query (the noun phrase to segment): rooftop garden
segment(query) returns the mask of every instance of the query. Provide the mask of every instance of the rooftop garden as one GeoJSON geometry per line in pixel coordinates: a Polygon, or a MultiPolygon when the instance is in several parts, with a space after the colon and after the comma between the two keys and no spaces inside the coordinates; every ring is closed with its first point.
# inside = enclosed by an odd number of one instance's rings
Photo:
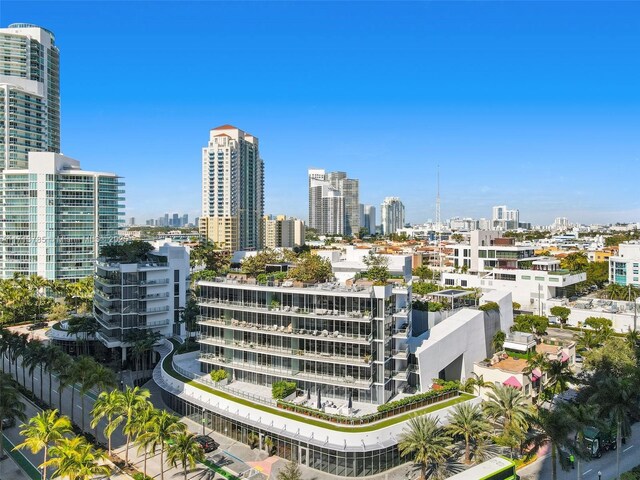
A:
{"type": "Polygon", "coordinates": [[[157,260],[157,258],[150,258],[149,255],[155,248],[148,242],[137,240],[133,240],[122,243],[106,245],[100,248],[100,257],[109,262],[128,263],[134,263],[152,260],[157,260]]]}

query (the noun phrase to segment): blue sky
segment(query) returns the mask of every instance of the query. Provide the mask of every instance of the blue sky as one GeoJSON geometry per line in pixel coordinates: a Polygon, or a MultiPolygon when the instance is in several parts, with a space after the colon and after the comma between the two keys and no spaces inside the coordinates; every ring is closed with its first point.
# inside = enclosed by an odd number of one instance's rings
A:
{"type": "Polygon", "coordinates": [[[408,221],[419,222],[435,217],[436,165],[440,164],[442,216],[490,217],[492,205],[503,204],[520,209],[522,220],[545,225],[559,215],[580,222],[640,221],[640,127],[640,2],[248,2],[103,2],[1,1],[0,25],[27,21],[53,30],[61,52],[62,152],[81,161],[84,168],[111,171],[126,177],[127,215],[142,219],[173,212],[200,215],[201,149],[207,141],[209,129],[229,122],[259,137],[266,168],[266,212],[307,217],[306,170],[311,167],[341,170],[360,180],[361,202],[379,205],[385,196],[399,196],[405,203],[408,221]]]}

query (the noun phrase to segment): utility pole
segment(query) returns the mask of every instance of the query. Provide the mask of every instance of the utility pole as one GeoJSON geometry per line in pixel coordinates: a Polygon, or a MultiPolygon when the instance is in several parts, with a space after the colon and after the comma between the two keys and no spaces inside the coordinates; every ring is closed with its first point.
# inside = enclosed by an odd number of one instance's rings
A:
{"type": "Polygon", "coordinates": [[[436,228],[437,232],[438,252],[439,269],[440,279],[442,282],[442,259],[441,236],[441,222],[440,199],[440,193],[439,170],[439,165],[437,165],[437,186],[436,209],[436,228]]]}

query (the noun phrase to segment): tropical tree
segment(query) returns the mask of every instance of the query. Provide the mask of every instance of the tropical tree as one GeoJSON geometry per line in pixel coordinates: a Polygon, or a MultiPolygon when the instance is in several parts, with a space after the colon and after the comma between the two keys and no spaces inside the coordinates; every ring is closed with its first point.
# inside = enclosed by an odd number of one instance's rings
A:
{"type": "Polygon", "coordinates": [[[20,400],[18,391],[13,381],[10,376],[0,372],[0,462],[4,457],[4,445],[2,440],[3,436],[3,418],[15,422],[16,419],[22,421],[26,421],[25,406],[20,400]]]}
{"type": "Polygon", "coordinates": [[[48,374],[49,380],[49,397],[48,401],[49,405],[52,405],[52,394],[53,390],[52,383],[52,379],[55,368],[59,358],[67,355],[57,346],[50,343],[45,345],[44,358],[44,364],[45,370],[48,374]]]}
{"type": "Polygon", "coordinates": [[[143,406],[138,409],[134,418],[132,428],[135,435],[134,443],[138,448],[138,454],[142,449],[144,453],[144,463],[143,472],[146,477],[147,474],[147,466],[148,450],[151,444],[151,439],[142,435],[148,428],[149,423],[153,420],[155,414],[155,410],[150,402],[146,402],[143,406]]]}
{"type": "Polygon", "coordinates": [[[284,467],[278,472],[277,476],[277,480],[302,480],[302,473],[300,469],[298,464],[293,462],[287,462],[284,467]]]}
{"type": "Polygon", "coordinates": [[[171,414],[164,410],[155,410],[153,417],[148,424],[148,429],[140,435],[142,442],[147,442],[150,446],[151,451],[155,454],[157,447],[160,447],[161,480],[164,480],[164,456],[167,440],[175,438],[180,434],[186,432],[186,425],[176,416],[171,414]]]}
{"type": "Polygon", "coordinates": [[[289,269],[287,275],[288,277],[301,282],[310,283],[325,282],[333,276],[332,268],[330,262],[316,254],[309,253],[301,255],[297,260],[294,267],[289,269]]]}
{"type": "Polygon", "coordinates": [[[538,336],[546,333],[549,323],[547,317],[530,314],[520,314],[515,317],[514,324],[511,328],[511,331],[528,332],[533,333],[538,336]]]}
{"type": "Polygon", "coordinates": [[[563,362],[559,360],[551,360],[546,364],[547,384],[547,388],[552,396],[564,392],[569,388],[569,384],[575,380],[573,373],[569,367],[567,362],[563,362]]]}
{"type": "Polygon", "coordinates": [[[172,439],[167,452],[167,460],[170,466],[175,468],[179,465],[182,467],[185,480],[187,480],[188,469],[194,469],[198,462],[202,462],[205,458],[205,454],[203,449],[200,444],[196,441],[196,436],[189,432],[185,431],[179,433],[172,439]]]}
{"type": "Polygon", "coordinates": [[[31,391],[35,393],[34,381],[35,377],[34,373],[36,368],[40,363],[43,356],[42,343],[40,340],[34,339],[27,343],[22,356],[22,362],[23,368],[26,368],[31,378],[31,391]]]}
{"type": "Polygon", "coordinates": [[[100,450],[94,449],[91,444],[87,443],[84,437],[79,436],[68,438],[63,438],[55,445],[51,449],[51,459],[42,465],[52,465],[56,467],[54,474],[54,478],[63,477],[69,478],[69,480],[91,480],[98,476],[105,476],[110,474],[111,470],[109,466],[102,463],[105,459],[104,453],[100,450]]]}
{"type": "MultiPolygon", "coordinates": [[[[547,358],[544,354],[540,353],[536,353],[527,360],[527,365],[523,371],[523,373],[529,377],[533,382],[534,370],[540,370],[540,373],[546,371],[548,366],[548,362],[547,358]]],[[[542,392],[542,380],[540,377],[537,381],[537,385],[538,395],[537,401],[538,403],[541,399],[539,394],[542,392]]]]}
{"type": "Polygon", "coordinates": [[[91,412],[92,416],[91,427],[96,428],[102,419],[106,419],[106,424],[104,430],[104,434],[108,441],[108,454],[111,455],[111,438],[113,433],[124,419],[122,405],[122,395],[120,391],[115,390],[109,391],[102,391],[99,395],[95,402],[91,412]]]}
{"type": "Polygon", "coordinates": [[[47,467],[49,464],[48,458],[49,448],[56,445],[64,439],[66,434],[71,433],[71,423],[68,417],[58,415],[58,410],[54,409],[40,412],[30,419],[27,425],[23,425],[23,429],[20,433],[26,440],[14,448],[19,449],[28,449],[34,454],[44,450],[44,460],[40,467],[43,469],[42,479],[47,479],[47,467]]]}
{"type": "Polygon", "coordinates": [[[482,410],[479,405],[464,402],[454,406],[448,418],[449,423],[446,429],[451,436],[460,436],[464,437],[465,447],[464,463],[470,464],[471,448],[471,443],[481,438],[489,429],[489,424],[486,420],[482,410]]]}
{"type": "MultiPolygon", "coordinates": [[[[63,353],[56,357],[51,368],[58,378],[58,404],[59,408],[62,408],[62,399],[63,391],[69,386],[74,386],[74,363],[69,354],[63,353]]],[[[74,397],[75,386],[72,392],[72,397],[74,397]]],[[[74,398],[72,398],[72,407],[74,404],[74,398]]]]}
{"type": "MultiPolygon", "coordinates": [[[[79,391],[81,399],[82,416],[81,423],[82,431],[85,432],[85,397],[88,392],[93,386],[93,380],[94,370],[97,364],[93,358],[84,356],[75,361],[73,369],[73,381],[79,385],[79,391]]],[[[74,404],[72,399],[72,420],[73,421],[74,404]]],[[[72,392],[72,398],[74,398],[75,387],[72,392]]]]}
{"type": "Polygon", "coordinates": [[[613,375],[599,376],[591,397],[590,401],[597,405],[600,413],[601,417],[608,417],[616,427],[617,432],[616,447],[616,468],[617,474],[616,478],[620,479],[620,453],[622,437],[629,436],[631,432],[629,418],[640,414],[638,394],[639,383],[637,373],[635,377],[618,377],[613,375]]]}
{"type": "Polygon", "coordinates": [[[498,352],[502,350],[506,339],[506,334],[502,330],[498,330],[494,335],[492,339],[492,347],[494,352],[498,352]]]}
{"type": "MultiPolygon", "coordinates": [[[[488,394],[487,400],[483,405],[484,412],[494,423],[494,424],[500,431],[505,440],[516,439],[523,438],[528,426],[528,416],[531,410],[526,398],[520,391],[509,386],[494,386],[488,394]]],[[[508,442],[511,450],[511,456],[513,456],[513,449],[515,442],[508,442]]]]}
{"type": "Polygon", "coordinates": [[[552,410],[543,409],[539,409],[536,413],[529,416],[528,421],[532,427],[523,445],[529,456],[533,455],[543,446],[549,444],[551,448],[552,476],[552,480],[557,480],[557,464],[558,450],[561,446],[566,449],[574,449],[573,445],[568,438],[575,426],[572,421],[572,417],[567,413],[565,403],[552,410]]]}
{"type": "Polygon", "coordinates": [[[427,415],[412,417],[407,424],[408,428],[403,431],[399,439],[398,446],[400,453],[402,457],[411,456],[415,464],[419,465],[421,472],[421,479],[426,479],[429,472],[431,474],[438,470],[441,465],[445,464],[450,455],[450,451],[447,447],[450,443],[450,438],[446,436],[444,429],[439,424],[439,419],[427,415]]]}
{"type": "Polygon", "coordinates": [[[561,326],[565,325],[571,313],[571,312],[570,308],[562,306],[555,306],[550,309],[551,316],[552,315],[553,315],[559,318],[561,322],[561,326]]]}
{"type": "Polygon", "coordinates": [[[569,270],[573,272],[580,271],[585,271],[589,262],[587,256],[586,252],[575,252],[569,254],[561,260],[561,268],[569,270]]]}
{"type": "Polygon", "coordinates": [[[149,390],[143,389],[137,386],[131,388],[128,385],[122,395],[121,411],[124,416],[125,422],[123,431],[126,436],[126,444],[125,463],[128,463],[129,453],[129,447],[132,435],[136,434],[136,424],[134,420],[137,413],[148,406],[150,394],[149,390]]]}

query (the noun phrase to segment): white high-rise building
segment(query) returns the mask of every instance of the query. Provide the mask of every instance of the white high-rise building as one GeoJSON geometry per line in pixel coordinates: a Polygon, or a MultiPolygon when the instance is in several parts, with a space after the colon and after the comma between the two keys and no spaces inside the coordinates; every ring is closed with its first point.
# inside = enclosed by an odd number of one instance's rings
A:
{"type": "Polygon", "coordinates": [[[0,170],[9,169],[26,169],[28,165],[28,153],[34,151],[47,152],[60,152],[60,102],[59,53],[53,33],[43,28],[31,24],[17,23],[0,29],[0,113],[1,120],[0,135],[0,170]]]}
{"type": "Polygon", "coordinates": [[[494,206],[492,210],[492,228],[499,230],[519,229],[519,210],[515,209],[508,209],[506,205],[494,206]]]}
{"type": "Polygon", "coordinates": [[[27,275],[36,274],[48,279],[78,280],[93,274],[94,262],[102,245],[117,241],[119,228],[124,222],[123,195],[123,181],[113,173],[94,172],[82,170],[78,161],[60,154],[45,152],[30,152],[28,158],[28,169],[6,169],[0,177],[0,203],[1,214],[0,231],[3,241],[0,245],[0,271],[2,278],[11,278],[15,273],[27,275]]]}
{"type": "Polygon", "coordinates": [[[258,250],[261,246],[260,228],[264,209],[264,165],[259,153],[259,145],[258,138],[230,125],[224,125],[210,130],[210,139],[207,146],[203,148],[202,193],[202,215],[200,219],[201,232],[208,240],[217,244],[220,248],[232,250],[258,250]]]}
{"type": "Polygon", "coordinates": [[[405,219],[405,208],[399,197],[386,197],[381,205],[381,217],[382,233],[385,235],[393,234],[400,228],[404,227],[405,219]]]}
{"type": "Polygon", "coordinates": [[[359,197],[359,181],[355,179],[348,179],[345,172],[331,172],[327,173],[321,169],[309,169],[308,173],[309,189],[309,227],[315,229],[321,234],[346,235],[354,235],[358,233],[361,225],[359,197]]]}

